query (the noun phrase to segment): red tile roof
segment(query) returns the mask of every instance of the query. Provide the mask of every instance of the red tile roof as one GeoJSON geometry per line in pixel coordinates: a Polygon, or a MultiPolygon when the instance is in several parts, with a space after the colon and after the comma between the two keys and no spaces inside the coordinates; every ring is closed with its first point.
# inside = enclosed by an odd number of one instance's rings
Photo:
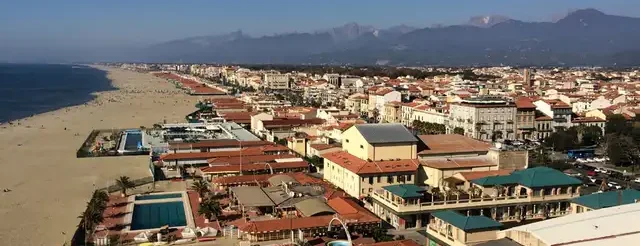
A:
{"type": "Polygon", "coordinates": [[[420,155],[429,155],[452,154],[458,153],[481,152],[487,152],[491,146],[490,144],[464,136],[456,134],[441,134],[439,135],[419,135],[418,138],[428,147],[417,154],[420,155]]]}
{"type": "Polygon", "coordinates": [[[495,166],[495,164],[488,159],[484,157],[472,157],[466,158],[463,157],[459,158],[434,159],[423,160],[422,165],[438,169],[454,169],[463,168],[482,167],[495,166]]]}
{"type": "Polygon", "coordinates": [[[415,172],[419,164],[417,160],[410,159],[387,161],[371,161],[371,162],[363,160],[345,151],[335,151],[337,152],[326,153],[321,155],[326,159],[351,171],[357,174],[389,173],[394,172],[415,172]]]}
{"type": "Polygon", "coordinates": [[[240,164],[240,160],[244,164],[248,164],[260,162],[272,162],[278,159],[297,158],[297,156],[290,154],[285,154],[281,155],[263,155],[249,156],[245,156],[239,157],[241,156],[223,157],[213,158],[208,160],[208,163],[213,165],[220,164],[230,164],[228,165],[240,164]]]}
{"type": "Polygon", "coordinates": [[[500,169],[502,170],[483,171],[463,172],[458,173],[467,181],[470,181],[476,179],[482,178],[490,176],[499,176],[508,175],[512,173],[514,171],[510,170],[506,170],[500,169]]]}
{"type": "MultiPolygon", "coordinates": [[[[253,171],[258,171],[269,170],[269,166],[274,170],[290,169],[297,168],[304,168],[308,167],[308,163],[305,161],[301,161],[297,162],[292,162],[270,163],[268,166],[264,163],[258,164],[258,163],[242,165],[242,172],[253,171]]],[[[218,166],[203,167],[199,169],[206,174],[220,173],[231,172],[240,172],[240,165],[222,165],[218,166]]]]}
{"type": "Polygon", "coordinates": [[[519,97],[515,102],[517,108],[520,109],[535,109],[536,107],[533,103],[531,99],[527,97],[519,97]]]}
{"type": "Polygon", "coordinates": [[[239,147],[242,145],[242,147],[258,146],[271,145],[274,143],[267,141],[243,141],[240,145],[240,141],[233,139],[222,139],[218,140],[207,140],[199,141],[194,143],[176,142],[169,143],[169,150],[182,149],[188,149],[211,148],[220,148],[239,147]]]}

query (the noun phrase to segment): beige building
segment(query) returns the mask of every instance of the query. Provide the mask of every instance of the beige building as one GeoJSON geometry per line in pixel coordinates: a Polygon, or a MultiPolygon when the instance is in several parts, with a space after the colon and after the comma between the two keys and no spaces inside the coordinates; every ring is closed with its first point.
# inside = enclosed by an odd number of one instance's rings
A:
{"type": "Polygon", "coordinates": [[[399,102],[389,102],[384,105],[384,112],[382,122],[385,123],[401,123],[401,103],[399,102]]]}
{"type": "Polygon", "coordinates": [[[428,245],[441,245],[460,246],[473,245],[497,239],[497,234],[502,224],[485,216],[466,216],[457,212],[451,211],[440,211],[432,213],[429,225],[426,230],[427,234],[428,245]]]}
{"type": "Polygon", "coordinates": [[[264,74],[264,78],[263,80],[266,87],[270,89],[278,90],[285,89],[289,89],[289,75],[285,74],[273,73],[266,73],[264,74]]]}
{"type": "Polygon", "coordinates": [[[400,124],[386,123],[388,124],[357,124],[344,131],[342,135],[342,142],[343,150],[363,160],[374,160],[379,161],[386,160],[409,159],[417,159],[417,146],[418,140],[409,132],[407,128],[400,124]]]}
{"type": "Polygon", "coordinates": [[[515,122],[517,110],[515,104],[501,99],[475,98],[473,99],[463,100],[459,103],[455,103],[450,106],[450,112],[446,130],[451,133],[457,127],[464,129],[465,135],[477,139],[485,141],[504,139],[515,139],[516,135],[516,126],[515,122]]]}
{"type": "Polygon", "coordinates": [[[480,177],[475,177],[469,182],[460,186],[453,185],[440,189],[427,189],[414,185],[404,185],[402,189],[387,186],[372,192],[373,212],[398,229],[422,227],[432,213],[437,211],[446,210],[458,211],[468,216],[483,215],[501,222],[541,219],[562,216],[570,213],[570,200],[579,196],[582,182],[559,171],[545,167],[538,167],[529,169],[515,171],[507,175],[493,175],[488,172],[488,176],[480,177]],[[467,189],[459,188],[469,186],[467,189]]]}
{"type": "Polygon", "coordinates": [[[374,190],[388,185],[395,184],[415,183],[419,164],[416,154],[418,140],[403,126],[399,124],[363,124],[350,127],[342,134],[342,151],[323,154],[324,160],[324,178],[345,191],[353,197],[364,197],[374,190]]]}
{"type": "Polygon", "coordinates": [[[516,125],[517,127],[516,138],[521,140],[528,139],[532,139],[536,128],[535,123],[535,117],[536,107],[529,98],[519,98],[515,103],[517,108],[516,115],[516,125]]]}
{"type": "Polygon", "coordinates": [[[375,190],[389,185],[398,184],[412,184],[416,182],[416,172],[419,164],[417,160],[404,160],[366,161],[344,151],[339,151],[323,154],[324,162],[324,168],[323,175],[324,179],[342,189],[351,196],[358,198],[363,198],[369,195],[375,190]]]}

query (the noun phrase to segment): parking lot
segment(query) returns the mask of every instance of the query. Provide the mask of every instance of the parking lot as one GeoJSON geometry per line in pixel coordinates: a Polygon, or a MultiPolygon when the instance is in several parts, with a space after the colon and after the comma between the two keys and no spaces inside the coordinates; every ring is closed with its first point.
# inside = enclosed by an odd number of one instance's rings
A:
{"type": "Polygon", "coordinates": [[[608,160],[604,158],[593,158],[591,159],[578,159],[573,163],[574,167],[571,171],[564,171],[570,175],[580,179],[589,187],[595,187],[586,190],[599,190],[604,181],[607,189],[623,189],[627,188],[640,189],[640,179],[637,179],[636,176],[630,173],[621,172],[614,169],[605,167],[605,164],[608,160]]]}

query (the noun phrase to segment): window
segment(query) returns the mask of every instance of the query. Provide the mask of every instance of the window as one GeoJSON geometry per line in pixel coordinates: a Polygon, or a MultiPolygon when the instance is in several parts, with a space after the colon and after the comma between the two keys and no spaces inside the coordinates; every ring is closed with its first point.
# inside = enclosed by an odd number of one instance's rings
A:
{"type": "Polygon", "coordinates": [[[369,177],[369,184],[373,184],[374,180],[373,181],[373,177],[369,177]]]}
{"type": "Polygon", "coordinates": [[[347,142],[345,143],[349,143],[349,140],[348,139],[344,140],[347,142]]]}
{"type": "Polygon", "coordinates": [[[411,181],[412,177],[412,175],[410,174],[406,176],[408,177],[406,179],[409,183],[411,181]]]}
{"type": "Polygon", "coordinates": [[[393,176],[389,175],[388,177],[387,175],[387,183],[394,183],[394,181],[393,176]]]}
{"type": "Polygon", "coordinates": [[[381,183],[381,178],[383,177],[379,176],[377,178],[377,183],[381,183]]]}
{"type": "Polygon", "coordinates": [[[360,145],[360,148],[363,149],[363,145],[360,145]]]}

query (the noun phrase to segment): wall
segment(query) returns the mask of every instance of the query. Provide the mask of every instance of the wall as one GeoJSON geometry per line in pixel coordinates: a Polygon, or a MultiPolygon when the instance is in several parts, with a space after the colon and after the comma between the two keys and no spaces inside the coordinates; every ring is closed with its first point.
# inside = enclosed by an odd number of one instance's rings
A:
{"type": "Polygon", "coordinates": [[[474,243],[478,243],[493,240],[497,238],[497,231],[495,230],[491,230],[489,231],[469,232],[466,233],[466,242],[467,244],[474,243]]]}
{"type": "Polygon", "coordinates": [[[547,245],[529,232],[519,231],[507,231],[503,233],[506,234],[504,235],[517,243],[524,245],[531,246],[542,246],[547,245]]]}
{"type": "Polygon", "coordinates": [[[324,158],[324,172],[323,177],[331,183],[338,187],[342,189],[351,196],[355,197],[359,197],[360,193],[360,178],[354,173],[345,168],[330,161],[324,158]]]}
{"type": "Polygon", "coordinates": [[[417,176],[417,172],[416,171],[412,172],[408,172],[386,173],[366,175],[361,175],[361,193],[365,195],[376,190],[388,185],[407,184],[416,184],[417,176]],[[394,182],[389,182],[388,176],[392,176],[394,182]],[[404,179],[403,181],[398,181],[401,175],[404,179]],[[372,185],[369,181],[371,177],[373,183],[372,185]]]}
{"type": "Polygon", "coordinates": [[[488,156],[494,163],[498,165],[498,169],[518,170],[527,168],[529,159],[528,156],[528,151],[524,150],[515,150],[503,151],[495,149],[489,149],[488,156]]]}
{"type": "Polygon", "coordinates": [[[497,170],[497,166],[487,167],[466,168],[450,169],[446,169],[442,170],[422,165],[419,169],[417,184],[420,185],[424,184],[428,185],[432,187],[442,187],[442,180],[453,176],[458,173],[463,172],[480,171],[484,171],[497,170]]]}
{"type": "Polygon", "coordinates": [[[396,143],[392,144],[375,144],[371,145],[367,144],[366,148],[368,148],[368,155],[365,159],[369,159],[378,161],[382,159],[383,160],[398,159],[417,159],[417,147],[415,143],[396,143]]]}
{"type": "Polygon", "coordinates": [[[366,160],[369,158],[368,148],[368,144],[364,138],[356,128],[357,127],[351,127],[342,133],[342,148],[349,153],[361,159],[366,160]]]}

